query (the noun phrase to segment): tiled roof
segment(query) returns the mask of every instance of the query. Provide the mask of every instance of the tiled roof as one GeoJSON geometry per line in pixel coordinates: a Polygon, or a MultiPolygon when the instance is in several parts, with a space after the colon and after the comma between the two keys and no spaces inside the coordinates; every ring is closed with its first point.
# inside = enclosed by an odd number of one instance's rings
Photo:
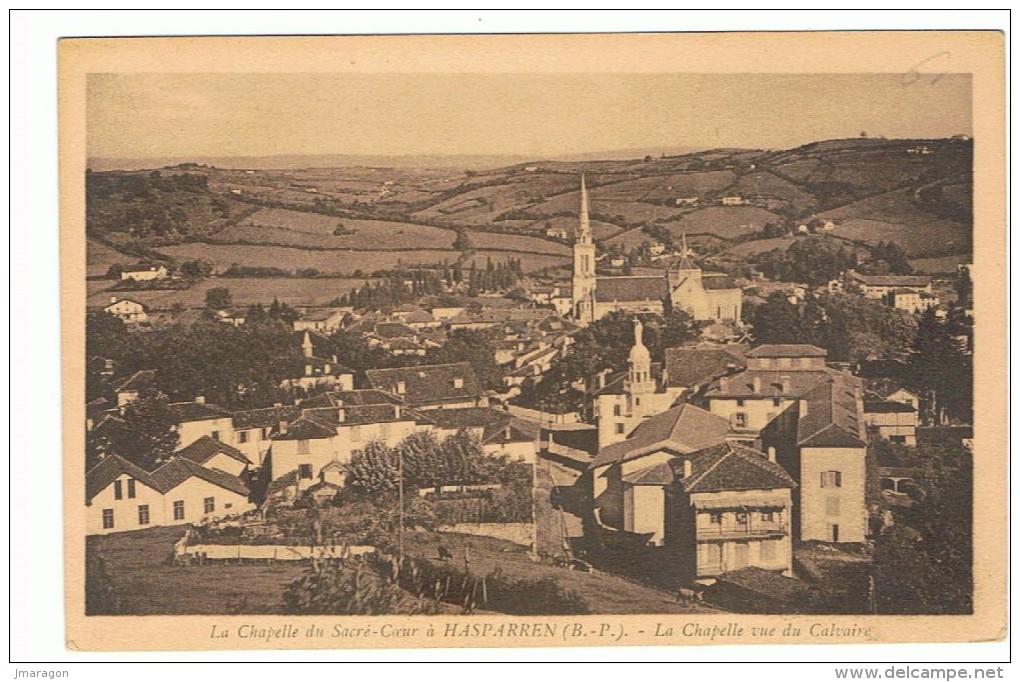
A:
{"type": "Polygon", "coordinates": [[[852,272],[850,277],[868,286],[893,287],[924,287],[931,284],[931,277],[927,276],[891,275],[864,275],[856,272],[852,272]]]}
{"type": "Polygon", "coordinates": [[[466,428],[484,428],[492,424],[496,424],[501,427],[510,423],[511,414],[495,409],[487,408],[469,407],[438,410],[430,410],[420,414],[422,418],[439,427],[447,430],[466,428]]]}
{"type": "Polygon", "coordinates": [[[86,498],[88,502],[122,474],[128,475],[160,493],[165,494],[190,478],[197,477],[213,484],[241,495],[249,495],[249,490],[246,484],[238,477],[205,467],[186,458],[174,458],[150,473],[118,456],[112,455],[105,458],[86,474],[86,498]]]}
{"type": "Polygon", "coordinates": [[[348,391],[334,391],[326,392],[300,402],[298,407],[302,409],[308,409],[324,407],[355,406],[366,405],[391,405],[404,403],[401,399],[383,391],[372,389],[357,389],[348,391]]]}
{"type": "Polygon", "coordinates": [[[375,325],[374,334],[379,337],[385,339],[394,339],[400,337],[412,337],[416,334],[415,330],[402,323],[394,322],[389,323],[380,323],[375,325]]]}
{"type": "Polygon", "coordinates": [[[86,473],[86,503],[91,500],[121,475],[125,474],[141,482],[150,487],[155,488],[147,472],[125,459],[117,455],[108,455],[86,473]]]}
{"type": "Polygon", "coordinates": [[[729,429],[729,421],[725,418],[708,412],[693,405],[685,403],[646,420],[637,427],[628,439],[601,449],[591,464],[592,468],[616,461],[627,461],[662,448],[666,448],[681,453],[692,452],[723,441],[729,429]]]}
{"type": "Polygon", "coordinates": [[[708,273],[706,272],[702,274],[702,285],[705,290],[725,290],[738,288],[732,278],[722,273],[708,273]]]}
{"type": "Polygon", "coordinates": [[[624,482],[634,485],[667,485],[671,483],[675,480],[672,469],[669,462],[662,462],[631,473],[621,477],[624,482]]]}
{"type": "Polygon", "coordinates": [[[113,391],[117,393],[129,391],[141,391],[154,385],[156,377],[156,370],[140,370],[114,384],[113,391]]]}
{"type": "Polygon", "coordinates": [[[345,311],[328,308],[321,309],[315,309],[306,311],[300,318],[303,321],[326,321],[338,314],[342,314],[345,311]]]}
{"type": "Polygon", "coordinates": [[[175,456],[184,457],[196,463],[203,464],[218,454],[223,454],[239,462],[246,464],[252,464],[239,450],[209,436],[202,436],[175,453],[175,456]]]}
{"type": "Polygon", "coordinates": [[[827,357],[827,350],[808,344],[765,344],[756,347],[746,353],[746,357],[753,358],[779,358],[786,357],[790,358],[801,357],[827,357]]]}
{"type": "Polygon", "coordinates": [[[335,428],[328,423],[304,415],[288,426],[285,432],[275,435],[273,440],[308,440],[326,438],[332,437],[336,435],[335,428]]]}
{"type": "Polygon", "coordinates": [[[693,493],[792,488],[797,484],[780,465],[769,460],[765,454],[743,445],[726,441],[671,460],[669,464],[675,477],[686,492],[693,493]],[[691,462],[691,474],[688,478],[684,476],[684,461],[691,462]]]}
{"type": "Polygon", "coordinates": [[[830,381],[824,382],[803,396],[807,409],[806,413],[800,412],[797,437],[798,444],[803,447],[865,447],[864,436],[864,425],[858,415],[856,394],[860,389],[860,380],[853,376],[833,371],[830,381]]]}
{"type": "Polygon", "coordinates": [[[370,369],[365,372],[371,387],[401,396],[411,406],[429,405],[466,399],[476,399],[482,395],[483,389],[470,363],[462,362],[442,365],[425,365],[414,367],[387,369],[370,369]],[[399,382],[403,382],[405,391],[401,393],[397,390],[399,382]],[[463,380],[460,388],[455,386],[455,379],[463,380]]]}
{"type": "Polygon", "coordinates": [[[706,392],[707,397],[765,398],[772,397],[798,397],[811,390],[823,382],[828,381],[837,371],[828,369],[812,370],[783,371],[775,370],[745,370],[734,375],[721,378],[712,382],[706,392]],[[783,383],[784,377],[788,384],[788,390],[783,392],[783,383]],[[754,390],[755,378],[759,383],[759,392],[754,390]]]}
{"type": "Polygon", "coordinates": [[[718,348],[669,348],[665,350],[666,372],[668,378],[667,385],[674,387],[692,387],[715,379],[735,369],[742,369],[747,365],[744,357],[748,347],[740,344],[718,348]]]}
{"type": "Polygon", "coordinates": [[[624,277],[598,277],[596,281],[595,300],[599,302],[614,302],[645,301],[652,302],[664,300],[669,294],[667,282],[665,276],[628,276],[624,277]]]}
{"type": "MultiPolygon", "coordinates": [[[[411,421],[415,417],[402,412],[398,413],[398,407],[389,404],[370,405],[315,408],[303,410],[302,416],[313,420],[320,425],[329,425],[333,427],[344,425],[355,425],[401,421],[411,421]],[[340,421],[339,417],[341,409],[343,413],[343,421],[340,421]]],[[[335,435],[334,431],[329,435],[335,435]]]]}
{"type": "Polygon", "coordinates": [[[285,406],[236,411],[233,416],[235,430],[270,427],[275,428],[283,421],[289,422],[297,419],[300,414],[300,408],[293,405],[283,405],[285,406]]]}
{"type": "Polygon", "coordinates": [[[865,400],[863,404],[865,413],[901,413],[916,412],[915,408],[905,403],[889,400],[865,400]]]}
{"type": "Polygon", "coordinates": [[[193,402],[181,402],[179,403],[172,403],[168,406],[172,416],[179,423],[183,423],[219,419],[232,416],[231,412],[214,404],[193,402]]]}

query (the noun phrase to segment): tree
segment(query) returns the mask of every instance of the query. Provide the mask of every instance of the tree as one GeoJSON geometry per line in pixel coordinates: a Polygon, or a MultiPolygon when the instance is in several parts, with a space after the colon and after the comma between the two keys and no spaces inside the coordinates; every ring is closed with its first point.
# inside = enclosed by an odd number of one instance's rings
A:
{"type": "Polygon", "coordinates": [[[229,289],[222,287],[214,287],[206,291],[205,301],[207,308],[211,309],[220,310],[227,308],[231,305],[232,299],[229,289]]]}
{"type": "Polygon", "coordinates": [[[941,318],[934,309],[929,309],[920,315],[908,365],[910,369],[908,376],[913,389],[919,392],[923,399],[922,405],[932,423],[941,424],[952,418],[963,423],[973,423],[973,359],[970,347],[971,343],[972,327],[968,319],[960,310],[941,318]]]}
{"type": "Polygon", "coordinates": [[[137,399],[127,404],[118,418],[91,434],[87,444],[88,452],[87,457],[93,464],[103,456],[113,454],[118,455],[149,471],[168,460],[179,444],[179,435],[176,429],[177,422],[170,410],[167,395],[150,389],[141,393],[137,399]]]}
{"type": "Polygon", "coordinates": [[[374,440],[370,442],[363,448],[352,453],[351,460],[346,481],[346,485],[356,491],[368,494],[381,494],[398,490],[398,479],[397,452],[381,441],[374,440]]]}
{"type": "Polygon", "coordinates": [[[203,279],[209,277],[213,271],[213,267],[212,263],[204,259],[184,261],[179,267],[179,271],[182,276],[191,279],[203,279]]]}
{"type": "Polygon", "coordinates": [[[122,275],[123,270],[123,266],[118,263],[114,263],[109,267],[105,276],[106,279],[116,280],[120,280],[122,275]]]}

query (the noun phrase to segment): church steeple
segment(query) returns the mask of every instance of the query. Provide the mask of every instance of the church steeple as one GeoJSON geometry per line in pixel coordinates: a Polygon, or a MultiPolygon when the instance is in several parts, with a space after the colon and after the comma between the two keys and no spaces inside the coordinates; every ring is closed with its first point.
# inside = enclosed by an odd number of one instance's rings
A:
{"type": "Polygon", "coordinates": [[[589,216],[588,196],[584,174],[582,172],[581,177],[579,224],[576,241],[583,244],[588,244],[592,243],[592,235],[589,216]]]}
{"type": "Polygon", "coordinates": [[[691,259],[694,253],[691,249],[688,248],[686,237],[686,232],[682,232],[681,239],[681,249],[680,260],[677,267],[678,270],[694,270],[698,269],[691,259]]]}
{"type": "Polygon", "coordinates": [[[585,325],[594,321],[594,293],[596,285],[595,264],[595,249],[588,212],[588,195],[584,176],[582,173],[581,178],[579,222],[573,247],[573,265],[572,294],[573,316],[580,324],[585,325]]]}

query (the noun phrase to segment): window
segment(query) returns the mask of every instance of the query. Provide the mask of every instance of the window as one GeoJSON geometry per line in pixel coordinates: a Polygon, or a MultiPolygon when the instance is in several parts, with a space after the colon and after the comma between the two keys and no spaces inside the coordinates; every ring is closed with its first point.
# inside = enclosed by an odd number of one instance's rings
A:
{"type": "Polygon", "coordinates": [[[299,439],[297,442],[297,452],[300,454],[308,454],[310,451],[310,445],[308,439],[299,439]]]}
{"type": "Polygon", "coordinates": [[[737,524],[742,525],[746,525],[748,522],[748,513],[736,513],[736,520],[737,524]]]}
{"type": "Polygon", "coordinates": [[[183,500],[173,501],[173,516],[174,520],[183,520],[185,517],[185,508],[183,500]]]}
{"type": "Polygon", "coordinates": [[[312,464],[301,464],[298,469],[299,479],[312,479],[312,464]]]}
{"type": "Polygon", "coordinates": [[[830,524],[828,528],[828,540],[831,542],[839,542],[839,524],[830,524]]]}
{"type": "Polygon", "coordinates": [[[122,485],[122,481],[118,479],[114,481],[114,496],[115,500],[121,500],[123,497],[122,485]]]}
{"type": "Polygon", "coordinates": [[[614,405],[613,408],[613,416],[621,416],[621,406],[619,405],[614,405]]]}
{"type": "Polygon", "coordinates": [[[270,427],[263,427],[261,430],[261,439],[264,440],[268,439],[270,436],[271,431],[270,427]]]}
{"type": "Polygon", "coordinates": [[[219,440],[220,438],[220,431],[216,430],[213,430],[210,435],[212,439],[219,440]]]}
{"type": "Polygon", "coordinates": [[[148,525],[150,522],[149,505],[138,505],[138,525],[148,525]]]}
{"type": "Polygon", "coordinates": [[[713,512],[709,514],[709,523],[712,525],[716,525],[721,526],[723,517],[723,514],[720,512],[713,512]]]}
{"type": "Polygon", "coordinates": [[[619,435],[625,434],[624,433],[624,424],[622,423],[616,423],[615,426],[615,433],[619,435]]]}
{"type": "Polygon", "coordinates": [[[238,431],[238,444],[244,444],[249,442],[249,431],[238,431]]]}
{"type": "Polygon", "coordinates": [[[761,512],[761,520],[764,522],[775,522],[775,512],[770,511],[766,512],[761,512]]]}
{"type": "Polygon", "coordinates": [[[102,525],[103,529],[110,529],[114,528],[114,509],[104,509],[102,512],[102,525]]]}
{"type": "Polygon", "coordinates": [[[781,399],[779,398],[773,398],[772,401],[772,405],[775,407],[779,407],[781,404],[781,399]]]}
{"type": "Polygon", "coordinates": [[[743,407],[745,403],[746,402],[742,399],[738,399],[737,398],[736,403],[738,407],[743,407]]]}
{"type": "Polygon", "coordinates": [[[136,483],[135,479],[130,479],[130,477],[127,481],[127,498],[132,499],[136,497],[136,483]]]}
{"type": "Polygon", "coordinates": [[[763,562],[772,562],[776,560],[777,556],[777,549],[778,541],[770,539],[761,542],[760,549],[760,557],[763,562]]]}
{"type": "Polygon", "coordinates": [[[733,415],[733,424],[734,428],[747,428],[747,414],[740,412],[733,415]]]}
{"type": "Polygon", "coordinates": [[[826,498],[826,514],[829,516],[838,516],[840,513],[840,498],[835,496],[826,498]]]}
{"type": "Polygon", "coordinates": [[[824,471],[820,473],[820,487],[826,488],[827,487],[841,487],[841,471],[824,471]]]}
{"type": "Polygon", "coordinates": [[[215,511],[215,501],[214,497],[208,497],[204,499],[203,507],[205,514],[209,514],[215,511]]]}
{"type": "Polygon", "coordinates": [[[640,406],[640,398],[635,397],[635,404],[636,406],[640,406]]]}

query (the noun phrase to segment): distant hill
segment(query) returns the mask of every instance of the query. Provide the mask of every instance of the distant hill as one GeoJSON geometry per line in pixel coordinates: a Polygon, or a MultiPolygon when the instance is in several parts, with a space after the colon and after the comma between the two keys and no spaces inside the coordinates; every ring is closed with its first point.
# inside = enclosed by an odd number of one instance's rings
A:
{"type": "MultiPolygon", "coordinates": [[[[630,249],[652,239],[650,234],[685,234],[714,242],[716,250],[735,257],[758,250],[729,248],[760,238],[767,224],[795,230],[800,224],[831,220],[828,235],[862,247],[891,239],[901,244],[911,258],[969,257],[971,246],[972,142],[966,139],[900,140],[857,138],[821,141],[786,150],[661,148],[570,155],[552,160],[499,157],[423,157],[295,156],[192,160],[161,169],[163,180],[146,190],[135,187],[149,171],[90,173],[89,234],[115,247],[126,241],[141,246],[217,239],[246,212],[268,207],[322,214],[339,219],[416,224],[468,232],[512,234],[569,243],[579,204],[579,172],[587,174],[592,216],[601,238],[630,249]],[[177,188],[165,178],[180,174],[202,176],[177,188]]],[[[316,249],[314,237],[281,235],[278,230],[271,239],[316,249]]],[[[414,245],[381,243],[390,238],[381,233],[378,248],[410,248],[414,245]]],[[[94,172],[110,161],[96,159],[94,172]]],[[[231,243],[226,235],[216,243],[231,243]]]]}

